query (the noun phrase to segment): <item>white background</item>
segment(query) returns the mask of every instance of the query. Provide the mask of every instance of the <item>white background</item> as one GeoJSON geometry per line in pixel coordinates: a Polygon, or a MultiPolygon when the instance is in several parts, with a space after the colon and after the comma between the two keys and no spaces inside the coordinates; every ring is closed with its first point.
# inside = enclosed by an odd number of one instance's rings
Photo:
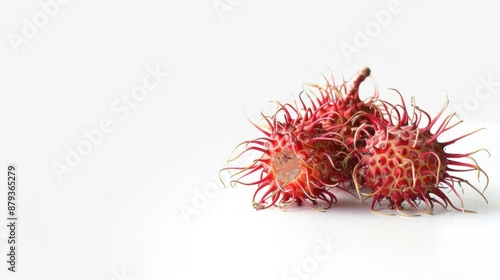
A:
{"type": "MultiPolygon", "coordinates": [[[[9,273],[3,260],[0,266],[0,279],[363,279],[401,278],[410,279],[494,279],[500,252],[499,181],[495,164],[498,160],[498,84],[474,96],[481,79],[500,81],[498,28],[500,21],[494,1],[468,1],[468,5],[452,1],[395,1],[396,10],[387,21],[378,23],[373,14],[388,9],[388,1],[162,1],[71,1],[51,7],[53,15],[44,23],[42,5],[34,1],[2,1],[0,5],[0,168],[6,173],[7,163],[16,163],[19,170],[18,193],[18,274],[9,273]],[[250,202],[255,187],[221,188],[216,175],[237,143],[258,135],[244,115],[254,120],[269,101],[293,102],[305,82],[322,82],[322,74],[348,78],[363,66],[369,66],[383,96],[392,96],[388,88],[398,88],[408,99],[415,95],[418,105],[435,115],[448,94],[452,108],[465,107],[464,123],[453,130],[459,135],[483,126],[489,128],[461,141],[454,148],[461,152],[487,147],[493,156],[478,152],[476,158],[492,179],[486,194],[489,204],[470,188],[464,187],[465,206],[478,214],[467,214],[435,208],[435,214],[412,218],[376,215],[353,197],[339,196],[339,204],[322,214],[303,207],[284,212],[274,209],[256,212],[250,202]],[[60,180],[53,168],[54,162],[64,164],[69,151],[86,139],[82,131],[98,129],[100,121],[109,119],[114,129],[60,180]],[[147,77],[147,67],[170,73],[125,117],[111,108],[147,77]],[[23,36],[24,17],[33,24],[35,14],[40,26],[22,43],[12,44],[12,36],[23,36]],[[366,45],[355,44],[356,29],[364,30],[368,27],[372,32],[366,45]],[[344,43],[358,48],[359,52],[346,57],[341,48],[344,43]],[[186,206],[196,210],[192,215],[181,215],[186,206]],[[293,274],[294,267],[299,267],[305,274],[293,274]]],[[[6,259],[8,229],[0,226],[0,260],[6,259]]],[[[6,183],[0,192],[1,217],[6,216],[6,183]]],[[[370,92],[370,83],[363,87],[366,97],[370,92]]]]}

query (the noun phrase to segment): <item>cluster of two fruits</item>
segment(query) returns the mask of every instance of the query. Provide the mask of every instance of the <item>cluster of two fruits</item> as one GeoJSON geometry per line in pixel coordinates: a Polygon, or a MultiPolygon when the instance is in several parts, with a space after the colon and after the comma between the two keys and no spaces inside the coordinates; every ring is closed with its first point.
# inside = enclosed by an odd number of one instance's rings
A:
{"type": "Polygon", "coordinates": [[[392,104],[379,98],[377,89],[369,99],[361,100],[359,94],[359,86],[370,74],[370,68],[363,68],[356,76],[338,86],[329,81],[324,87],[312,85],[320,94],[302,93],[295,105],[278,103],[278,108],[272,116],[264,116],[265,126],[254,125],[264,136],[239,144],[245,150],[238,156],[251,151],[257,151],[263,154],[246,167],[230,166],[223,170],[234,171],[232,184],[253,185],[257,187],[253,199],[255,209],[263,209],[273,206],[287,208],[295,204],[305,204],[315,209],[319,201],[327,204],[322,208],[329,208],[337,201],[334,190],[355,191],[361,199],[372,197],[372,209],[382,201],[388,201],[388,207],[400,211],[405,203],[415,210],[431,213],[434,203],[464,211],[463,203],[455,188],[465,182],[483,196],[472,184],[453,173],[465,171],[475,171],[488,177],[471,156],[474,153],[452,154],[445,152],[445,147],[474,132],[447,142],[439,142],[437,138],[444,132],[456,126],[460,122],[452,123],[453,115],[442,117],[446,105],[433,119],[427,112],[412,104],[412,113],[408,111],[402,95],[400,104],[392,104]],[[454,193],[460,202],[460,207],[455,206],[442,189],[447,189],[454,193]]]}

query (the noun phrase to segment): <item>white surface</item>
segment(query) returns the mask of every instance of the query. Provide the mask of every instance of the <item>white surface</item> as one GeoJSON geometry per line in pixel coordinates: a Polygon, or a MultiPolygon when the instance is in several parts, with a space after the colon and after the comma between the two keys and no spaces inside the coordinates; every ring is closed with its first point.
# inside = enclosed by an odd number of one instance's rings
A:
{"type": "MultiPolygon", "coordinates": [[[[497,119],[500,85],[495,84],[490,93],[481,90],[481,100],[473,95],[482,78],[500,81],[497,29],[500,23],[496,7],[489,0],[461,5],[454,1],[400,1],[400,11],[348,62],[340,48],[342,42],[353,44],[356,28],[364,29],[374,18],[371,12],[387,9],[388,1],[287,1],[220,1],[234,6],[220,18],[211,1],[72,1],[65,5],[16,53],[8,39],[11,32],[21,33],[24,17],[30,18],[42,9],[36,1],[5,1],[0,4],[0,120],[1,126],[0,169],[12,161],[19,166],[19,272],[15,275],[6,272],[6,265],[0,265],[0,279],[355,279],[389,279],[494,279],[500,252],[499,178],[496,169],[500,150],[497,119]],[[436,210],[436,215],[411,218],[374,215],[352,197],[339,197],[339,204],[322,214],[303,207],[283,213],[276,209],[255,212],[250,203],[254,187],[216,190],[207,201],[202,201],[187,223],[178,207],[191,206],[201,191],[215,191],[217,172],[237,142],[257,135],[243,113],[254,119],[270,100],[289,102],[300,90],[303,82],[322,82],[321,73],[349,77],[363,66],[370,66],[383,96],[389,96],[388,87],[397,88],[406,96],[416,95],[418,104],[434,114],[441,106],[447,93],[454,108],[469,102],[465,123],[456,129],[459,134],[484,126],[489,128],[460,143],[466,150],[487,147],[493,156],[476,155],[492,181],[487,191],[488,205],[468,187],[462,199],[478,215],[436,210]],[[51,165],[65,160],[67,150],[85,139],[81,131],[94,129],[107,118],[115,127],[60,183],[51,165]],[[127,117],[110,109],[122,94],[126,95],[148,75],[147,66],[170,73],[127,117]],[[291,275],[293,267],[306,265],[307,275],[291,275]]],[[[0,253],[5,256],[7,228],[0,226],[0,253]]],[[[0,191],[0,207],[5,210],[6,187],[0,191]]]]}

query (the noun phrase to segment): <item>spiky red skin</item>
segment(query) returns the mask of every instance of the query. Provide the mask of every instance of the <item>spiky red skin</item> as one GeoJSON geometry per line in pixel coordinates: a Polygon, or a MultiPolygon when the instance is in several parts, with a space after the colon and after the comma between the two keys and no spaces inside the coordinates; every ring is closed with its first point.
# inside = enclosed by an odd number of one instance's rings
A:
{"type": "Polygon", "coordinates": [[[371,72],[369,68],[363,68],[358,73],[349,83],[345,83],[339,86],[336,86],[329,83],[323,87],[314,84],[323,97],[328,97],[328,102],[320,102],[325,105],[317,111],[322,115],[324,119],[322,123],[323,128],[327,130],[335,130],[337,139],[343,141],[350,150],[365,145],[364,141],[373,135],[374,131],[370,126],[370,116],[374,116],[383,119],[374,103],[378,97],[378,90],[375,88],[374,94],[366,100],[361,100],[359,93],[359,88],[362,82],[369,76],[371,72]],[[359,128],[367,124],[369,125],[362,129],[362,133],[355,135],[359,128]]]}
{"type": "Polygon", "coordinates": [[[396,106],[383,101],[381,108],[386,109],[386,115],[392,117],[384,120],[370,115],[371,128],[375,129],[374,135],[366,140],[366,147],[355,149],[360,161],[353,170],[353,179],[359,194],[359,189],[368,188],[371,192],[363,195],[367,197],[373,197],[372,204],[372,211],[377,202],[388,199],[390,208],[401,210],[403,202],[407,202],[412,209],[431,214],[435,202],[446,208],[450,205],[453,209],[465,211],[462,200],[455,188],[455,183],[469,185],[484,197],[482,193],[466,180],[453,174],[457,172],[476,171],[485,175],[488,184],[488,176],[477,164],[471,155],[483,149],[469,153],[457,154],[447,153],[444,148],[478,131],[477,130],[446,142],[439,142],[438,138],[445,132],[457,126],[460,122],[450,124],[455,114],[448,115],[437,125],[446,107],[447,102],[438,114],[433,118],[425,111],[414,105],[413,115],[409,115],[405,104],[401,96],[402,103],[396,106]],[[455,206],[442,189],[447,189],[456,195],[461,204],[460,208],[455,206]],[[424,201],[425,211],[418,206],[420,201],[424,201]],[[427,118],[426,125],[420,126],[421,122],[427,118]]]}
{"type": "Polygon", "coordinates": [[[402,127],[393,126],[385,130],[378,130],[373,137],[367,140],[366,148],[356,170],[356,180],[362,187],[369,188],[373,197],[373,203],[381,201],[385,199],[389,200],[389,207],[400,209],[403,202],[407,201],[414,209],[416,201],[425,201],[426,205],[432,206],[433,194],[440,198],[444,195],[439,188],[440,182],[445,175],[447,160],[443,145],[436,141],[426,142],[434,136],[430,132],[423,129],[410,125],[402,127]]]}
{"type": "Polygon", "coordinates": [[[329,190],[335,183],[335,169],[333,165],[334,159],[330,161],[331,155],[337,152],[339,146],[336,142],[322,140],[316,141],[308,137],[309,134],[303,131],[290,131],[289,134],[277,132],[273,133],[271,140],[265,144],[266,149],[262,157],[256,163],[255,168],[260,169],[261,175],[260,180],[256,182],[257,188],[253,198],[254,207],[260,210],[275,205],[286,208],[294,203],[301,204],[317,204],[319,200],[326,202],[325,208],[329,207],[336,202],[336,198],[329,190]],[[279,170],[279,164],[294,161],[293,169],[287,173],[283,170],[279,170]]]}
{"type": "Polygon", "coordinates": [[[257,186],[252,203],[256,209],[264,209],[273,206],[288,207],[294,204],[312,206],[321,201],[326,202],[326,209],[337,201],[331,189],[338,188],[346,190],[353,185],[360,195],[360,189],[368,189],[370,193],[362,195],[373,197],[372,210],[377,202],[388,200],[391,208],[401,209],[405,201],[414,209],[421,210],[418,202],[423,201],[429,214],[434,203],[459,210],[440,189],[446,188],[452,191],[463,203],[454,186],[455,182],[468,184],[475,189],[467,180],[454,176],[449,172],[477,171],[487,176],[470,155],[476,153],[450,154],[444,151],[445,147],[472,133],[444,143],[437,142],[438,135],[457,125],[448,126],[453,115],[447,116],[435,132],[430,132],[445,108],[434,119],[418,107],[414,107],[413,116],[409,116],[404,102],[395,106],[384,101],[378,100],[378,91],[370,98],[362,102],[359,97],[359,86],[371,72],[365,67],[350,82],[337,86],[328,83],[325,87],[313,85],[321,94],[315,100],[309,96],[310,105],[299,97],[301,107],[278,103],[279,109],[271,116],[263,116],[268,128],[255,125],[265,136],[241,143],[245,149],[243,153],[257,151],[263,154],[246,167],[230,167],[223,169],[237,171],[231,184],[257,186]],[[428,120],[427,126],[420,128],[419,124],[424,115],[428,120]],[[258,174],[258,178],[252,181],[244,181],[250,174],[258,174]],[[473,162],[460,162],[459,158],[468,159],[473,162]],[[375,106],[376,100],[382,104],[375,106]]]}
{"type": "MultiPolygon", "coordinates": [[[[370,114],[375,112],[370,103],[378,93],[368,102],[364,102],[359,99],[359,86],[371,72],[368,68],[364,68],[349,83],[345,83],[338,87],[328,83],[325,88],[315,86],[321,93],[314,101],[311,97],[308,103],[300,97],[301,110],[289,104],[281,105],[275,114],[264,118],[268,125],[268,130],[255,126],[266,136],[242,143],[246,146],[245,152],[254,150],[262,152],[262,157],[256,160],[249,167],[229,167],[228,170],[239,170],[240,177],[232,181],[245,185],[256,185],[257,189],[253,198],[253,204],[256,209],[263,209],[274,205],[286,207],[296,203],[300,205],[304,203],[310,206],[322,201],[326,202],[326,208],[336,202],[336,196],[329,190],[335,186],[344,189],[352,185],[352,169],[357,162],[357,158],[350,155],[350,150],[354,145],[356,127],[367,121],[365,116],[358,117],[360,111],[370,114]],[[258,180],[247,182],[242,179],[253,173],[260,173],[258,180]],[[281,170],[281,166],[289,165],[293,161],[293,166],[287,166],[286,170],[281,170]]],[[[361,135],[356,139],[360,140],[365,136],[361,135]]]]}

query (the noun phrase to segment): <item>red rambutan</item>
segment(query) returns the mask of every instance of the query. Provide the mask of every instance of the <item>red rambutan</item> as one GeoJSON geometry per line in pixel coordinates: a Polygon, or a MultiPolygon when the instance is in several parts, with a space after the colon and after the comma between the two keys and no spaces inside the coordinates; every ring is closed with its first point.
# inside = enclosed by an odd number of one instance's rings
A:
{"type": "Polygon", "coordinates": [[[267,124],[269,131],[254,124],[265,136],[249,141],[242,142],[239,146],[244,147],[244,151],[228,161],[230,162],[239,158],[242,154],[254,151],[260,152],[263,154],[247,167],[228,167],[222,170],[229,170],[238,171],[230,177],[239,176],[232,180],[230,184],[256,185],[257,189],[254,195],[252,203],[257,210],[263,209],[276,205],[282,208],[287,208],[295,202],[299,204],[304,203],[310,206],[309,200],[315,205],[319,199],[328,203],[327,207],[331,206],[336,200],[335,196],[328,191],[333,183],[329,176],[335,169],[335,154],[337,150],[342,149],[343,143],[331,139],[327,140],[316,138],[321,132],[321,124],[309,118],[313,115],[307,113],[300,115],[297,109],[289,105],[277,104],[281,106],[273,116],[263,116],[267,124]],[[260,172],[258,179],[248,182],[241,180],[256,172],[260,172]],[[279,113],[284,113],[285,121],[278,121],[279,113]],[[290,111],[296,114],[295,119],[291,117],[290,111]]]}
{"type": "Polygon", "coordinates": [[[480,130],[474,131],[452,140],[439,143],[438,138],[445,132],[457,126],[461,121],[451,123],[456,114],[447,115],[438,125],[438,122],[448,104],[448,99],[436,117],[432,118],[427,112],[412,104],[414,109],[412,115],[409,115],[402,97],[399,93],[403,104],[395,106],[382,100],[380,108],[390,117],[384,120],[370,116],[372,127],[376,130],[373,136],[367,139],[365,147],[356,149],[360,160],[353,170],[353,179],[360,199],[372,197],[372,211],[376,204],[387,198],[390,207],[401,213],[403,201],[413,209],[431,214],[434,203],[438,203],[446,209],[449,205],[456,210],[466,211],[462,200],[456,189],[456,185],[466,184],[473,188],[486,200],[483,194],[488,184],[488,176],[471,155],[486,149],[480,149],[470,153],[456,154],[445,152],[446,147],[480,130]],[[456,172],[478,171],[478,180],[481,173],[486,177],[486,185],[482,193],[467,180],[457,177],[456,172]],[[460,207],[455,206],[445,193],[446,190],[453,192],[460,202],[460,207]],[[369,188],[371,192],[367,194],[360,194],[360,188],[369,188]],[[421,209],[418,204],[423,201],[425,205],[425,210],[421,209]],[[422,119],[427,119],[427,124],[420,126],[422,119]]]}
{"type": "Polygon", "coordinates": [[[488,150],[481,149],[468,153],[457,154],[446,152],[446,147],[480,130],[474,131],[452,140],[441,142],[437,140],[443,133],[457,126],[461,121],[453,123],[454,113],[440,121],[449,101],[433,119],[429,114],[412,103],[413,111],[409,114],[403,98],[398,91],[402,104],[395,105],[380,99],[376,85],[374,95],[364,100],[360,100],[359,89],[361,84],[370,74],[370,68],[363,68],[357,75],[337,87],[333,79],[323,87],[316,84],[308,84],[310,88],[320,91],[318,95],[309,90],[300,94],[294,105],[277,103],[278,108],[274,114],[267,116],[262,113],[264,127],[251,122],[264,136],[240,143],[228,161],[229,165],[249,152],[259,153],[248,166],[228,166],[220,171],[234,171],[230,183],[233,187],[238,184],[257,187],[251,204],[258,210],[276,206],[285,209],[295,204],[299,205],[303,203],[312,208],[320,202],[326,203],[325,209],[330,207],[338,200],[331,190],[338,189],[348,191],[353,186],[361,199],[372,198],[371,210],[375,212],[375,204],[388,199],[390,207],[401,213],[405,202],[412,209],[431,214],[435,203],[457,210],[465,211],[463,202],[455,186],[469,185],[483,197],[489,181],[488,176],[473,157],[476,152],[488,150]],[[456,174],[472,170],[486,177],[486,187],[480,192],[472,183],[456,174]],[[461,203],[457,208],[445,192],[453,192],[461,203]],[[370,189],[369,193],[361,193],[361,189],[370,189]]]}
{"type": "Polygon", "coordinates": [[[314,85],[313,87],[319,89],[320,95],[308,95],[310,102],[305,102],[301,93],[299,100],[302,107],[278,103],[278,110],[271,116],[262,115],[268,128],[264,128],[252,123],[265,136],[252,140],[243,142],[237,147],[243,147],[244,151],[228,161],[235,161],[244,153],[255,151],[262,153],[262,156],[246,167],[227,167],[222,170],[236,171],[230,184],[256,185],[257,189],[253,198],[253,204],[256,209],[264,209],[274,205],[284,208],[291,206],[296,202],[299,206],[303,203],[311,207],[321,201],[328,203],[325,208],[330,208],[336,201],[336,197],[329,189],[337,187],[349,186],[352,179],[351,173],[355,163],[348,157],[350,152],[349,146],[354,138],[355,129],[351,124],[358,124],[360,119],[355,119],[359,111],[372,113],[371,103],[377,96],[367,102],[360,101],[358,92],[360,83],[366,79],[370,73],[369,68],[364,68],[354,78],[338,87],[330,83],[324,88],[314,85]],[[243,181],[248,175],[260,172],[259,177],[251,182],[243,181]]]}
{"type": "Polygon", "coordinates": [[[329,118],[324,118],[322,125],[327,130],[332,129],[337,131],[337,135],[351,150],[356,146],[363,146],[365,138],[373,135],[374,130],[362,124],[370,124],[368,115],[372,115],[383,119],[378,109],[374,104],[379,98],[378,88],[375,83],[374,94],[362,101],[359,94],[359,89],[362,82],[371,75],[371,70],[367,67],[360,70],[349,82],[345,82],[339,86],[335,85],[333,77],[331,84],[328,80],[325,87],[315,84],[309,85],[320,92],[321,96],[326,96],[331,102],[325,103],[326,105],[317,112],[324,116],[329,116],[329,118]],[[357,129],[363,126],[359,132],[357,129]],[[358,136],[354,137],[357,132],[358,136]]]}

